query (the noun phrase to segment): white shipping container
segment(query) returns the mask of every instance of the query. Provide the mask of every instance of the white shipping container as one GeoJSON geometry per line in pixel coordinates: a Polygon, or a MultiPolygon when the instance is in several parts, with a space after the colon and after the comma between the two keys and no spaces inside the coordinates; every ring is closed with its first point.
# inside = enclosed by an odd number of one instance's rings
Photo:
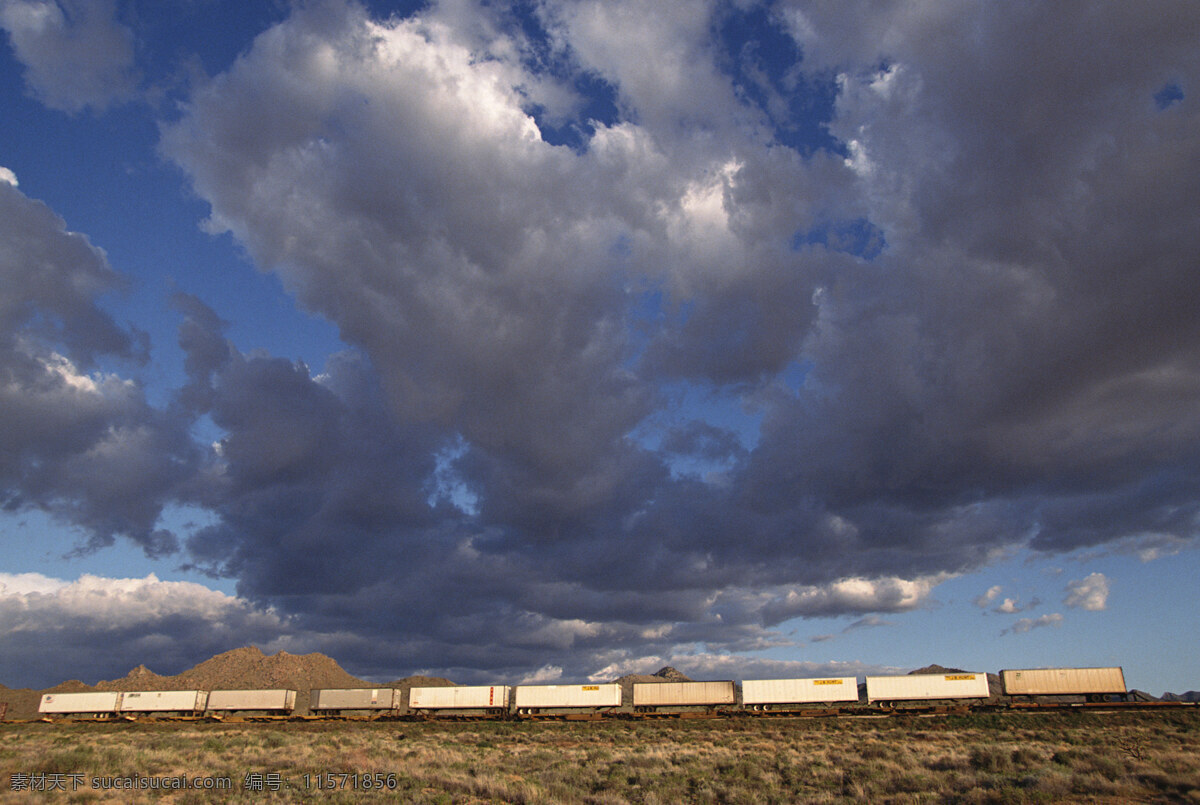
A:
{"type": "Polygon", "coordinates": [[[735,704],[735,690],[733,681],[702,681],[691,682],[635,683],[633,687],[634,706],[671,706],[735,704]]]}
{"type": "Polygon", "coordinates": [[[221,690],[213,691],[209,694],[208,711],[235,711],[239,710],[258,711],[291,711],[295,705],[296,691],[280,689],[262,689],[258,690],[221,690]]]}
{"type": "Polygon", "coordinates": [[[508,686],[457,686],[453,687],[414,687],[409,690],[409,708],[414,709],[487,709],[508,707],[510,690],[508,686]]]}
{"type": "Polygon", "coordinates": [[[310,711],[326,710],[392,710],[399,709],[401,701],[400,691],[392,688],[384,689],[313,689],[310,694],[310,711]]]}
{"type": "Polygon", "coordinates": [[[45,714],[96,713],[96,714],[115,713],[119,712],[120,692],[81,692],[79,693],[66,693],[44,694],[39,705],[39,712],[45,714]]]}
{"type": "Polygon", "coordinates": [[[122,693],[121,711],[126,713],[135,712],[179,712],[202,713],[206,708],[208,694],[204,691],[195,690],[185,691],[139,691],[122,693]]]}
{"type": "Polygon", "coordinates": [[[607,707],[616,707],[621,705],[621,688],[618,683],[591,685],[523,685],[515,688],[515,704],[518,709],[533,708],[607,707]]]}
{"type": "Polygon", "coordinates": [[[1042,695],[1127,693],[1122,667],[1102,667],[1098,668],[1062,668],[1005,670],[1001,671],[1005,692],[1010,695],[1042,695]]]}
{"type": "Polygon", "coordinates": [[[747,705],[857,701],[859,696],[856,676],[835,678],[779,679],[765,680],[743,680],[743,703],[747,705]]]}
{"type": "Polygon", "coordinates": [[[990,695],[986,673],[955,673],[951,674],[928,674],[893,676],[866,676],[867,696],[868,701],[986,698],[990,695]]]}

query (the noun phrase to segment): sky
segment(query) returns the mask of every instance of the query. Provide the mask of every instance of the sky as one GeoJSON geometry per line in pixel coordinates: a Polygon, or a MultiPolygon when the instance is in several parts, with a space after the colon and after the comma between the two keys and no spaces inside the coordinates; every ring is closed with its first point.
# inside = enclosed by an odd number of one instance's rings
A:
{"type": "Polygon", "coordinates": [[[170,675],[232,647],[326,653],[370,681],[431,672],[463,683],[588,682],[672,665],[695,678],[765,678],[907,671],[931,663],[969,669],[1123,665],[1129,686],[1157,693],[1200,688],[1200,274],[1200,3],[859,0],[565,0],[400,2],[335,0],[0,0],[0,682],[13,687],[118,678],[140,663],[170,675]]]}

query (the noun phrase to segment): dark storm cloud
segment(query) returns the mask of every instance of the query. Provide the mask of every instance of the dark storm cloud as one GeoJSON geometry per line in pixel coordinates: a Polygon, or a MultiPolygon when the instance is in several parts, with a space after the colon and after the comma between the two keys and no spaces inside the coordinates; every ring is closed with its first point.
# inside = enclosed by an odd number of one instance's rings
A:
{"type": "Polygon", "coordinates": [[[1078,17],[1038,5],[922,13],[901,4],[873,5],[873,41],[827,6],[795,4],[795,21],[815,55],[844,69],[846,56],[869,48],[887,68],[844,76],[833,131],[848,141],[863,187],[878,192],[871,218],[889,224],[888,249],[866,272],[841,276],[818,298],[823,313],[809,343],[812,387],[837,393],[806,395],[768,419],[754,472],[768,483],[801,461],[809,467],[792,491],[821,487],[820,497],[836,505],[883,501],[938,516],[971,504],[1009,501],[1043,549],[1065,549],[1142,531],[1195,535],[1196,410],[1200,332],[1191,310],[1200,290],[1193,277],[1200,232],[1193,224],[1200,183],[1180,162],[1196,155],[1195,107],[1159,109],[1152,97],[1172,75],[1197,75],[1195,8],[1175,3],[1148,17],[1122,5],[1094,5],[1078,17]]]}
{"type": "Polygon", "coordinates": [[[39,509],[85,529],[91,548],[111,544],[117,535],[129,536],[151,556],[175,550],[175,535],[156,526],[163,505],[172,498],[174,487],[193,473],[197,456],[183,422],[148,405],[138,384],[98,370],[100,362],[145,357],[140,336],[122,329],[97,304],[97,297],[121,284],[102,253],[79,234],[67,231],[65,223],[42,203],[26,198],[13,184],[0,180],[0,411],[0,491],[6,511],[39,509]]]}
{"type": "MultiPolygon", "coordinates": [[[[196,299],[183,296],[177,305],[188,314],[180,332],[194,374],[186,392],[225,434],[210,455],[210,463],[190,488],[196,502],[219,516],[219,523],[197,530],[186,545],[200,568],[239,579],[239,593],[256,601],[273,602],[300,617],[292,625],[299,633],[328,634],[346,630],[348,617],[362,640],[338,643],[339,657],[363,673],[379,673],[418,662],[436,667],[532,667],[548,648],[564,650],[621,641],[636,628],[539,614],[557,608],[588,610],[587,602],[564,606],[579,590],[570,584],[556,585],[552,558],[493,549],[489,554],[474,546],[488,542],[488,524],[459,510],[436,484],[438,456],[455,445],[453,435],[425,423],[398,425],[371,365],[355,354],[336,355],[317,378],[304,365],[267,357],[242,355],[221,338],[222,321],[196,299]]],[[[668,596],[648,611],[683,615],[670,607],[668,596]]],[[[326,638],[305,638],[304,646],[328,646],[326,638]]],[[[610,600],[601,610],[611,620],[616,603],[610,600]]],[[[646,618],[648,610],[631,602],[630,608],[646,618]]]]}
{"type": "Polygon", "coordinates": [[[741,647],[773,639],[764,628],[790,617],[900,611],[922,605],[939,578],[983,565],[1008,546],[1061,550],[1149,532],[1194,537],[1198,323],[1192,258],[1198,250],[1195,103],[1181,77],[1196,75],[1194,8],[1171,4],[1172,25],[1115,5],[1092,5],[1082,19],[1045,5],[1001,10],[973,3],[921,14],[904,4],[875,4],[854,20],[829,6],[781,3],[770,16],[798,38],[810,84],[838,79],[831,131],[840,151],[801,156],[773,141],[764,122],[779,115],[738,92],[712,59],[704,15],[629,4],[549,3],[540,20],[560,54],[614,87],[621,115],[572,152],[540,141],[519,88],[552,89],[498,28],[463,29],[447,9],[377,25],[352,6],[299,14],[263,36],[240,62],[197,95],[163,141],[227,228],[371,359],[353,370],[381,380],[370,401],[337,394],[292,364],[237,357],[221,372],[213,418],[230,432],[222,451],[222,521],[192,547],[222,546],[247,595],[283,601],[330,626],[351,613],[408,612],[374,628],[417,643],[433,665],[517,667],[541,650],[578,671],[601,649],[665,653],[680,640],[741,647]],[[630,441],[632,429],[668,403],[661,384],[683,380],[724,390],[763,418],[753,449],[715,422],[672,423],[647,443],[630,441]],[[368,530],[351,524],[353,489],[379,490],[368,530]],[[313,553],[330,553],[352,570],[321,579],[313,553]],[[430,493],[433,476],[451,479],[460,503],[430,493]],[[1165,108],[1154,99],[1168,80],[1184,96],[1165,108]],[[353,477],[344,493],[330,493],[325,478],[353,477]],[[782,378],[805,366],[798,391],[782,378]],[[369,408],[374,427],[349,426],[369,408]]]}

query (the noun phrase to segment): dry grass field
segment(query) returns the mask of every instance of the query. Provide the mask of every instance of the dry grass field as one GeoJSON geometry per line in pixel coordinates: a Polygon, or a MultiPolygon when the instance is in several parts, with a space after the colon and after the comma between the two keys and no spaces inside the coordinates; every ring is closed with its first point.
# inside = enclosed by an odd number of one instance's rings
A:
{"type": "Polygon", "coordinates": [[[1200,802],[1200,711],[1102,714],[1005,714],[931,718],[850,719],[742,718],[670,722],[536,723],[487,722],[465,723],[344,722],[259,724],[0,724],[0,802],[356,802],[391,801],[435,803],[748,803],[777,802],[938,803],[1200,802]],[[230,790],[137,791],[105,789],[106,785],[138,784],[137,778],[173,781],[182,776],[228,777],[230,790]]]}

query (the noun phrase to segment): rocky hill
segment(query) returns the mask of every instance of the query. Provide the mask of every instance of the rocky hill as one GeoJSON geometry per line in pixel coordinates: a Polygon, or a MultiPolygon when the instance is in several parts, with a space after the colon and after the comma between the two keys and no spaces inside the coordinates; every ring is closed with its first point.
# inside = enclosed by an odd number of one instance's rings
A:
{"type": "Polygon", "coordinates": [[[1178,694],[1167,692],[1160,697],[1162,701],[1198,702],[1200,702],[1200,691],[1191,690],[1182,694],[1178,694]]]}
{"type": "Polygon", "coordinates": [[[937,664],[932,664],[925,667],[910,671],[908,675],[954,674],[970,673],[962,669],[942,666],[937,664]]]}
{"type": "Polygon", "coordinates": [[[12,689],[0,684],[0,708],[5,709],[5,718],[12,719],[29,718],[31,713],[35,715],[42,695],[42,691],[27,689],[12,689]]]}

